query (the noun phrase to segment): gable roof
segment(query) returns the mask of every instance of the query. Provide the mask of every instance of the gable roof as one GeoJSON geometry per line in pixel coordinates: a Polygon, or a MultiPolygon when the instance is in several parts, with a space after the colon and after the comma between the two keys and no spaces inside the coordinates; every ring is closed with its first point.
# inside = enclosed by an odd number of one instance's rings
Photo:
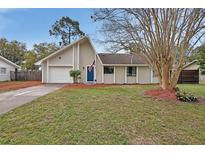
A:
{"type": "Polygon", "coordinates": [[[118,64],[147,64],[143,58],[141,56],[132,54],[123,54],[115,53],[117,54],[105,53],[99,53],[98,55],[101,60],[103,64],[115,64],[113,65],[118,64]]]}
{"type": "Polygon", "coordinates": [[[199,60],[193,60],[192,62],[188,63],[184,66],[184,69],[197,62],[199,60]]]}
{"type": "Polygon", "coordinates": [[[0,59],[9,64],[16,68],[20,68],[21,67],[16,64],[1,56],[0,55],[0,59]]]}
{"type": "Polygon", "coordinates": [[[84,36],[82,37],[81,38],[66,46],[51,54],[46,57],[35,63],[35,65],[39,65],[44,61],[52,57],[53,57],[58,54],[64,51],[66,50],[64,49],[67,49],[74,45],[75,45],[75,44],[87,39],[90,41],[88,42],[91,42],[89,38],[90,37],[84,36]]]}

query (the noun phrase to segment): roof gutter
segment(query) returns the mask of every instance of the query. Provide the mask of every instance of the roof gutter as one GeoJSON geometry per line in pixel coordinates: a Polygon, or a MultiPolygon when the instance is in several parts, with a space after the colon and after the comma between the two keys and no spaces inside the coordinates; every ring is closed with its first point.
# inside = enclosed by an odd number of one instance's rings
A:
{"type": "Polygon", "coordinates": [[[150,66],[147,64],[103,64],[103,66],[150,66]]]}

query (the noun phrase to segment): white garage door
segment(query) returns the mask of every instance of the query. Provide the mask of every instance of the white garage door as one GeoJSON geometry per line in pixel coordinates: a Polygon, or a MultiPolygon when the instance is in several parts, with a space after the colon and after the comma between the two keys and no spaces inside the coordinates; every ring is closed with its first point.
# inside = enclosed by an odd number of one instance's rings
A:
{"type": "Polygon", "coordinates": [[[72,77],[70,77],[70,69],[71,71],[72,67],[57,67],[51,66],[53,67],[49,67],[49,83],[72,83],[73,81],[72,77]]]}

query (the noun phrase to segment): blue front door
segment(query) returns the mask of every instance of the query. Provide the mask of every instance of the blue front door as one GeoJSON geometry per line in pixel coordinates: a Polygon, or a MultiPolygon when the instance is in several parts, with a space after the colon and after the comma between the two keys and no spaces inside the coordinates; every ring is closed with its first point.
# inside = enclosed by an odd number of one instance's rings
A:
{"type": "Polygon", "coordinates": [[[94,67],[87,67],[87,81],[94,81],[94,67]]]}

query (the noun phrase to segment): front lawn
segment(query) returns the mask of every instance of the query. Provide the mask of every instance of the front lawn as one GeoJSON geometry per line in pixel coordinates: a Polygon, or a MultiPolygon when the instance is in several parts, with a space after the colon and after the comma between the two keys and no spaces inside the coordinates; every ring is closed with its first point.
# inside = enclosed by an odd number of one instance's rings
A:
{"type": "MultiPolygon", "coordinates": [[[[0,117],[0,143],[3,144],[205,144],[205,104],[193,104],[154,100],[143,96],[143,91],[147,89],[157,88],[155,86],[135,85],[130,86],[112,86],[100,88],[69,89],[62,89],[47,95],[14,110],[0,117]]],[[[205,85],[191,85],[185,86],[181,85],[179,86],[189,90],[194,89],[193,92],[197,92],[200,95],[204,95],[205,85]]]]}

